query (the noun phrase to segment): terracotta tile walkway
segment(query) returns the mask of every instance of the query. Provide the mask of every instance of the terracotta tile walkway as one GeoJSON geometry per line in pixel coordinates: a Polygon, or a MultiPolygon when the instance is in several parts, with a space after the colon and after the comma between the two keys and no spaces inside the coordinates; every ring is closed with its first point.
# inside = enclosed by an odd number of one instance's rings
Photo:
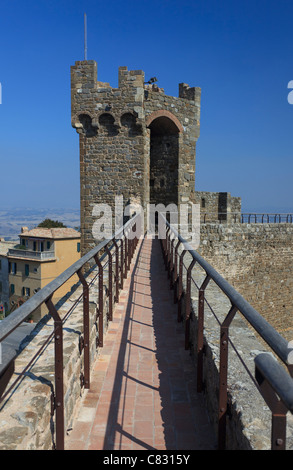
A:
{"type": "Polygon", "coordinates": [[[196,393],[195,371],[188,351],[184,350],[184,336],[182,324],[176,321],[177,306],[174,304],[163,262],[159,240],[143,239],[138,245],[129,274],[104,340],[104,346],[95,364],[91,379],[91,389],[84,394],[83,403],[72,430],[66,438],[66,450],[180,450],[215,449],[215,441],[212,428],[208,421],[201,395],[196,393]]]}

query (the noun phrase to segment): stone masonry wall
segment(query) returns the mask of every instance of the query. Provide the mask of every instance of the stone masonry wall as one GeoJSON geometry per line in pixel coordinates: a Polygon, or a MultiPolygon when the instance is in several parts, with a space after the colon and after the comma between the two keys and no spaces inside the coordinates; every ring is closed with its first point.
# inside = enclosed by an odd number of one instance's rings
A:
{"type": "MultiPolygon", "coordinates": [[[[128,71],[127,67],[119,67],[118,76],[118,88],[113,88],[107,83],[97,81],[97,65],[95,61],[78,61],[71,68],[71,122],[79,135],[80,155],[81,229],[81,255],[85,254],[98,240],[93,231],[94,224],[101,216],[100,212],[95,212],[98,203],[110,205],[114,217],[115,196],[123,196],[123,208],[130,203],[138,204],[146,210],[152,192],[152,203],[165,203],[161,189],[162,184],[168,190],[168,201],[176,204],[189,201],[194,190],[195,158],[195,145],[199,135],[200,105],[201,90],[183,83],[179,85],[179,97],[166,96],[163,89],[145,82],[144,72],[140,70],[128,71]],[[151,147],[159,149],[169,147],[162,158],[161,152],[151,152],[151,147]],[[176,182],[176,191],[171,190],[173,176],[176,182]]],[[[111,222],[111,215],[106,214],[106,223],[111,222]]]]}
{"type": "Polygon", "coordinates": [[[201,223],[231,223],[240,222],[241,212],[241,198],[231,196],[231,194],[226,192],[217,192],[195,191],[194,196],[193,202],[200,205],[201,215],[201,223]]]}
{"type": "MultiPolygon", "coordinates": [[[[230,406],[226,422],[227,427],[226,450],[271,450],[271,413],[266,403],[260,394],[253,381],[255,373],[254,359],[259,353],[268,352],[274,355],[268,346],[258,336],[238,312],[234,318],[229,328],[229,336],[231,344],[229,342],[228,376],[228,398],[230,406]]],[[[229,299],[225,296],[214,282],[210,281],[205,291],[204,322],[204,358],[203,375],[204,387],[203,392],[210,419],[215,431],[215,435],[218,436],[218,421],[219,405],[218,401],[219,385],[220,341],[220,325],[228,314],[231,306],[229,299]]],[[[190,345],[196,373],[197,363],[197,323],[198,301],[198,290],[193,281],[191,285],[192,306],[190,328],[190,345]]],[[[289,413],[287,414],[286,445],[287,450],[293,450],[293,416],[289,413]]],[[[199,287],[205,278],[205,272],[196,264],[192,271],[192,278],[199,287]]],[[[191,259],[188,252],[184,258],[184,263],[187,267],[191,259]]],[[[183,318],[185,313],[185,298],[183,295],[182,308],[183,318]]],[[[186,276],[183,275],[183,287],[186,291],[186,276]]]]}
{"type": "Polygon", "coordinates": [[[293,339],[293,300],[292,296],[293,286],[293,224],[233,224],[229,226],[220,224],[201,224],[201,239],[199,253],[226,279],[240,292],[251,305],[288,340],[293,339]]]}
{"type": "MultiPolygon", "coordinates": [[[[142,72],[137,71],[124,78],[122,69],[119,76],[120,88],[112,89],[109,84],[97,82],[96,62],[90,61],[87,63],[79,62],[72,69],[72,121],[80,136],[80,169],[81,213],[81,238],[82,255],[96,244],[93,234],[93,224],[101,214],[93,212],[96,204],[108,204],[114,211],[115,201],[115,196],[123,195],[125,205],[133,197],[136,201],[141,203],[143,199],[143,190],[142,179],[144,171],[144,151],[143,133],[138,110],[140,109],[142,100],[141,91],[144,78],[142,72]],[[129,89],[125,86],[129,82],[129,89]]],[[[115,233],[114,222],[110,215],[109,221],[113,223],[112,232],[115,233]]]]}
{"type": "MultiPolygon", "coordinates": [[[[170,145],[170,151],[178,146],[178,153],[177,172],[174,179],[175,186],[175,194],[177,194],[177,201],[171,201],[177,204],[183,203],[191,200],[193,196],[195,184],[195,159],[196,143],[199,136],[200,124],[200,108],[201,90],[197,87],[190,87],[186,84],[179,84],[179,97],[177,98],[165,95],[162,89],[153,88],[149,88],[145,96],[144,106],[145,110],[146,122],[153,116],[157,115],[158,123],[163,120],[164,114],[167,120],[170,113],[178,119],[181,130],[178,135],[178,142],[176,141],[174,145],[170,145]]],[[[166,122],[165,129],[160,129],[160,134],[164,136],[168,143],[167,135],[172,139],[172,131],[166,122]]],[[[160,167],[162,176],[164,176],[166,168],[163,162],[160,167]]],[[[154,132],[158,132],[155,125],[154,132]]],[[[152,125],[150,127],[152,132],[152,125]]]]}

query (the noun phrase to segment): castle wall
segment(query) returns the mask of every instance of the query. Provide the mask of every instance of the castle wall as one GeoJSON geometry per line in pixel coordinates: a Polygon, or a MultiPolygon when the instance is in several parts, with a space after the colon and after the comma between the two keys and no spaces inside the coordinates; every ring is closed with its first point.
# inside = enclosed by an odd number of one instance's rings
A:
{"type": "Polygon", "coordinates": [[[289,341],[293,339],[293,300],[292,296],[293,286],[293,224],[234,224],[230,225],[218,224],[201,224],[201,238],[199,252],[220,274],[230,282],[250,304],[289,341]]]}
{"type": "Polygon", "coordinates": [[[193,202],[200,205],[201,217],[201,221],[204,223],[231,223],[240,222],[241,212],[241,198],[231,196],[231,194],[227,192],[215,192],[195,191],[194,196],[193,202]]]}

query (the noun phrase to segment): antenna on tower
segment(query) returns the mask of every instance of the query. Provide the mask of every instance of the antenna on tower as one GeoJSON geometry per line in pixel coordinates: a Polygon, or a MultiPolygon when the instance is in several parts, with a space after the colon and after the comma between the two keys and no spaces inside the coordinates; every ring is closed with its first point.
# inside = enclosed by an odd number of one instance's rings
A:
{"type": "Polygon", "coordinates": [[[87,58],[87,17],[85,12],[84,14],[84,59],[86,62],[87,58]]]}

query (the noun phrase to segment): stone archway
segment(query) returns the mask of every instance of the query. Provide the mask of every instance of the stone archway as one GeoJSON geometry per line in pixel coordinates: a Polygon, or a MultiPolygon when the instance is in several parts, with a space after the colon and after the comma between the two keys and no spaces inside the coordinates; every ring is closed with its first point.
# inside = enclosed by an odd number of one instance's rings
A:
{"type": "Polygon", "coordinates": [[[147,120],[147,126],[150,130],[150,204],[163,204],[166,206],[170,204],[174,204],[178,205],[178,187],[179,183],[178,179],[179,165],[179,133],[183,131],[182,125],[173,114],[165,110],[160,110],[152,113],[147,120]]]}
{"type": "Polygon", "coordinates": [[[175,115],[170,112],[166,110],[157,110],[152,113],[147,117],[146,122],[146,127],[150,127],[153,122],[154,121],[160,118],[160,123],[163,128],[170,131],[172,130],[176,132],[175,128],[176,130],[177,128],[177,132],[183,132],[183,127],[178,119],[175,115]]]}

